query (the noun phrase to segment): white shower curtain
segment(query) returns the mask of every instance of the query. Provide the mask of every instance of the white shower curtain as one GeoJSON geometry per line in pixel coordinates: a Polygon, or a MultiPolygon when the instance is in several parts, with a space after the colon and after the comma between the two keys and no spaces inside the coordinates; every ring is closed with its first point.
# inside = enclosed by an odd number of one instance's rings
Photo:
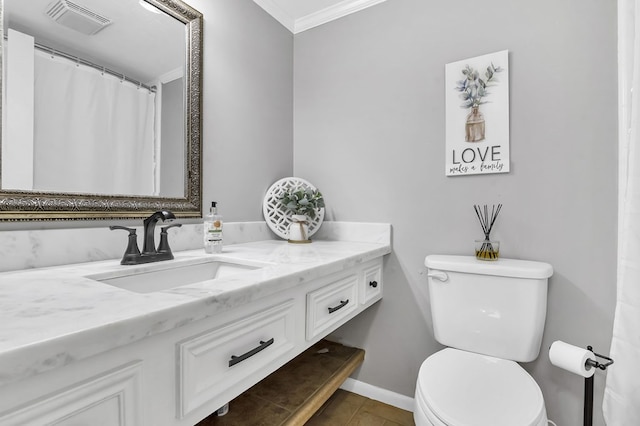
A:
{"type": "Polygon", "coordinates": [[[618,0],[619,66],[619,225],[617,301],[610,355],[616,362],[608,370],[603,406],[604,416],[608,426],[621,426],[640,425],[640,0],[618,0]]]}
{"type": "Polygon", "coordinates": [[[155,158],[154,122],[155,94],[95,69],[37,50],[35,57],[34,189],[46,191],[138,195],[152,195],[156,193],[154,176],[155,158]]]}

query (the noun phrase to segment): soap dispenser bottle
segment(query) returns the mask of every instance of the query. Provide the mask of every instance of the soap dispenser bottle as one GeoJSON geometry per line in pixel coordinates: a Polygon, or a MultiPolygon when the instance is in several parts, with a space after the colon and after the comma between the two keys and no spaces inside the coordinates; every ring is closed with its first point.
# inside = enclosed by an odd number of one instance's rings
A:
{"type": "Polygon", "coordinates": [[[209,213],[204,217],[204,248],[206,253],[222,253],[223,237],[222,229],[223,223],[222,216],[217,213],[217,204],[214,200],[211,204],[209,213]]]}

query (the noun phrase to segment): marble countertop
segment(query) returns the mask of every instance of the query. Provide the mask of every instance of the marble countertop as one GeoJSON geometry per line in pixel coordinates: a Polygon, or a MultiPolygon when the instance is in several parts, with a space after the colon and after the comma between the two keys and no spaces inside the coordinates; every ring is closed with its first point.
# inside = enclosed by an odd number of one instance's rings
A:
{"type": "Polygon", "coordinates": [[[230,276],[151,293],[136,293],[105,284],[87,277],[124,271],[132,272],[148,265],[126,266],[119,265],[119,259],[0,273],[0,385],[18,380],[170,330],[299,285],[318,278],[382,256],[391,252],[390,239],[382,238],[377,241],[364,242],[315,240],[312,244],[291,244],[277,240],[266,240],[225,246],[222,254],[206,255],[202,249],[177,252],[174,260],[151,264],[166,267],[213,257],[222,260],[260,262],[264,267],[230,276]]]}

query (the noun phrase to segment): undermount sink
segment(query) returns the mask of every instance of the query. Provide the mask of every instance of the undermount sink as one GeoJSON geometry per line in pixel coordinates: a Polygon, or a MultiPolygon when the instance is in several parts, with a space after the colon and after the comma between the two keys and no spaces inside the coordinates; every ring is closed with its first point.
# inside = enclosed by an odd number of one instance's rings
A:
{"type": "Polygon", "coordinates": [[[120,271],[87,276],[90,279],[119,288],[138,293],[149,293],[166,290],[204,281],[232,276],[241,273],[262,268],[267,265],[254,262],[231,261],[215,259],[208,259],[197,262],[174,264],[161,263],[146,265],[144,267],[129,271],[120,271]]]}

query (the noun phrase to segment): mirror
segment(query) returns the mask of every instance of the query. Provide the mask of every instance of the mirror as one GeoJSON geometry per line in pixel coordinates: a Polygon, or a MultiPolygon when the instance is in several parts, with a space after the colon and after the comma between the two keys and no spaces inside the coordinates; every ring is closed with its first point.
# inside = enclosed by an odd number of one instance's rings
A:
{"type": "Polygon", "coordinates": [[[0,16],[2,20],[2,149],[0,153],[0,220],[30,220],[140,218],[160,209],[172,210],[178,217],[201,217],[201,126],[202,14],[178,0],[4,0],[0,16]]]}

